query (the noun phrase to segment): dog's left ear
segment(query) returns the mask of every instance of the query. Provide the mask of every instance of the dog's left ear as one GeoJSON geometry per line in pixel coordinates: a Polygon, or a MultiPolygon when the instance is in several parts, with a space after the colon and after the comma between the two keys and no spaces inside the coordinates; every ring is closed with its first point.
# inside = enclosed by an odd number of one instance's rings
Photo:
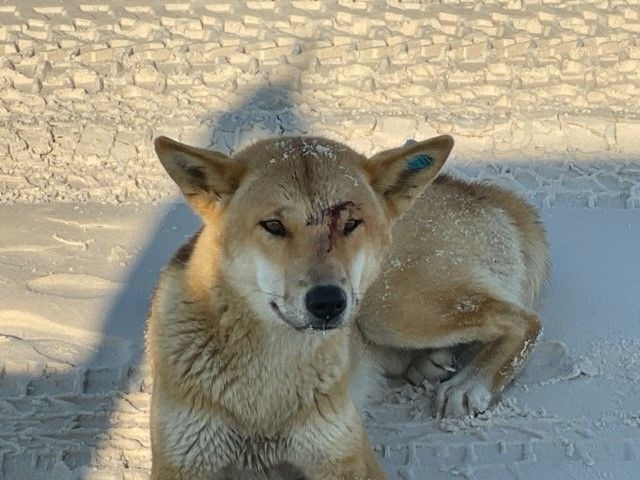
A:
{"type": "Polygon", "coordinates": [[[392,219],[396,219],[409,209],[427,186],[438,174],[454,146],[453,138],[448,135],[442,135],[428,140],[381,152],[370,158],[364,165],[364,169],[374,190],[383,198],[388,212],[392,219]]]}

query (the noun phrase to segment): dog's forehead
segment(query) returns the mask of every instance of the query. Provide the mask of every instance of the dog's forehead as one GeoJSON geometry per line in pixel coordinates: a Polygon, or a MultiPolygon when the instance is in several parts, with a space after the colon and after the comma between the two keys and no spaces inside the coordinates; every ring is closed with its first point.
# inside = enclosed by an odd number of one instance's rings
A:
{"type": "Polygon", "coordinates": [[[320,138],[311,137],[307,138],[294,137],[288,138],[287,137],[272,142],[271,147],[273,153],[278,155],[285,159],[291,156],[296,157],[310,157],[319,159],[334,160],[337,158],[337,154],[347,150],[346,146],[320,138]]]}
{"type": "Polygon", "coordinates": [[[359,159],[361,156],[344,144],[320,137],[281,137],[258,142],[239,153],[244,160],[250,163],[261,164],[266,161],[269,165],[288,164],[296,160],[306,159],[313,163],[341,163],[347,160],[359,159]]]}
{"type": "Polygon", "coordinates": [[[257,182],[283,192],[289,196],[300,196],[316,204],[326,204],[348,200],[343,197],[361,185],[361,176],[358,172],[358,166],[365,158],[345,145],[319,137],[283,137],[259,142],[237,154],[238,160],[244,162],[254,171],[257,182]]]}

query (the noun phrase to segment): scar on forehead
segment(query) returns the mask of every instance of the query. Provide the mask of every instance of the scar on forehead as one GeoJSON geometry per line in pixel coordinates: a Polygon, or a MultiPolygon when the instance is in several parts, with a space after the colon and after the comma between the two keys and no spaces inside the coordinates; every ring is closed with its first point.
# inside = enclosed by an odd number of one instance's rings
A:
{"type": "Polygon", "coordinates": [[[323,208],[317,213],[310,215],[307,220],[306,225],[318,225],[324,223],[325,219],[328,219],[328,244],[326,252],[330,252],[332,250],[337,238],[337,229],[340,216],[343,211],[356,206],[353,201],[345,201],[323,208]]]}
{"type": "Polygon", "coordinates": [[[330,206],[321,208],[316,212],[311,213],[307,218],[306,225],[318,225],[324,222],[324,218],[334,219],[332,218],[338,219],[342,211],[355,206],[354,202],[350,201],[344,201],[330,206]]]}

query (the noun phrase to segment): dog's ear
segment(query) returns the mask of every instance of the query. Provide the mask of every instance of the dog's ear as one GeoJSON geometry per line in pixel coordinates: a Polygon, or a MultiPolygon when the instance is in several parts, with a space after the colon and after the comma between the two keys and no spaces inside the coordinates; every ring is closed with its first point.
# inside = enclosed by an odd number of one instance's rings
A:
{"type": "Polygon", "coordinates": [[[396,219],[409,209],[425,188],[437,176],[453,147],[453,138],[447,134],[424,141],[406,145],[402,147],[381,152],[373,156],[365,163],[364,168],[373,189],[382,197],[391,218],[396,219]]]}
{"type": "Polygon", "coordinates": [[[154,140],[155,150],[162,164],[167,172],[176,183],[191,206],[200,215],[205,216],[216,203],[224,202],[231,196],[238,186],[246,168],[230,159],[226,154],[218,152],[189,146],[175,141],[167,137],[161,136],[154,140]]]}

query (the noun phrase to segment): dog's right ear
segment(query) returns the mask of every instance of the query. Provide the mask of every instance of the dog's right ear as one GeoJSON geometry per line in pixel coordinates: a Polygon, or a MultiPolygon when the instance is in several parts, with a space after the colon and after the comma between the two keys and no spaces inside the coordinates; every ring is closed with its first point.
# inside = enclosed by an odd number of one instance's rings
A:
{"type": "Polygon", "coordinates": [[[193,209],[202,216],[206,216],[215,205],[226,201],[236,190],[245,172],[245,167],[235,162],[223,153],[189,146],[175,141],[165,136],[160,136],[154,140],[155,150],[162,164],[167,172],[176,183],[193,209]]]}

